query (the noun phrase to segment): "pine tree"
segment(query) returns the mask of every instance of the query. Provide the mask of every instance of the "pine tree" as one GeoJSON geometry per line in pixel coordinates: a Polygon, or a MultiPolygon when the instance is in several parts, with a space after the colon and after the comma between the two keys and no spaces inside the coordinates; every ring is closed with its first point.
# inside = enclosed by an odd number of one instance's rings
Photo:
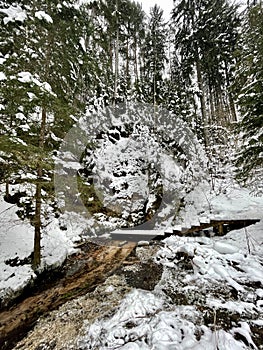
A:
{"type": "Polygon", "coordinates": [[[165,66],[167,62],[166,51],[166,39],[167,33],[164,22],[163,17],[163,10],[156,5],[150,10],[150,14],[149,27],[145,39],[145,43],[142,54],[144,63],[143,70],[143,77],[144,91],[146,102],[157,104],[161,103],[163,99],[162,94],[164,83],[164,78],[165,66]]]}
{"type": "Polygon", "coordinates": [[[253,7],[249,8],[245,18],[244,29],[240,36],[240,50],[238,59],[236,79],[234,87],[237,95],[237,102],[240,109],[241,119],[238,125],[242,142],[237,157],[236,164],[238,168],[237,173],[239,180],[246,183],[257,193],[262,193],[263,189],[262,185],[263,183],[263,24],[262,20],[263,10],[260,4],[253,7]]]}

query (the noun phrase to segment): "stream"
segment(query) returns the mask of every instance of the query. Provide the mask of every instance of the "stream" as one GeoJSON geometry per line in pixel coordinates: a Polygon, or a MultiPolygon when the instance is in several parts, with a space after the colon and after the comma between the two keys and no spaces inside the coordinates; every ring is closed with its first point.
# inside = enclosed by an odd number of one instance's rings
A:
{"type": "Polygon", "coordinates": [[[39,317],[59,307],[68,301],[92,291],[107,278],[115,272],[132,252],[136,246],[135,243],[128,243],[121,247],[111,245],[107,246],[97,245],[93,243],[86,243],[81,246],[81,251],[78,253],[69,257],[63,265],[61,270],[53,281],[47,281],[43,280],[39,285],[37,280],[36,286],[27,290],[14,302],[12,306],[3,308],[0,312],[0,346],[1,350],[11,350],[19,340],[21,340],[26,334],[35,324],[39,317]]]}

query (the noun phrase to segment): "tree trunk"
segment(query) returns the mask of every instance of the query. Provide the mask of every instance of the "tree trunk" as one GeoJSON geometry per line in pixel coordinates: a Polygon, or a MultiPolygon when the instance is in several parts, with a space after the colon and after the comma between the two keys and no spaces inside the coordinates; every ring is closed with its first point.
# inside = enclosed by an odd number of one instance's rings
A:
{"type": "Polygon", "coordinates": [[[215,122],[215,116],[216,114],[214,102],[214,94],[213,89],[210,83],[209,86],[209,98],[210,108],[209,123],[211,124],[215,122]]]}
{"type": "Polygon", "coordinates": [[[39,139],[39,149],[40,153],[38,162],[37,167],[37,177],[35,197],[35,211],[34,226],[35,230],[34,241],[33,268],[35,271],[39,267],[41,259],[41,243],[40,245],[41,239],[41,192],[42,186],[43,166],[42,159],[41,159],[44,147],[45,138],[46,124],[46,111],[45,107],[42,107],[41,125],[39,139]]]}
{"type": "Polygon", "coordinates": [[[41,179],[39,176],[42,169],[41,170],[41,166],[38,170],[38,181],[36,184],[35,205],[35,215],[34,224],[35,228],[34,239],[34,246],[33,265],[33,269],[35,270],[39,267],[41,259],[41,244],[40,246],[41,238],[41,183],[41,179]]]}
{"type": "Polygon", "coordinates": [[[225,71],[227,86],[228,92],[229,108],[231,117],[231,121],[237,122],[237,116],[236,109],[234,101],[232,94],[232,93],[229,88],[231,84],[230,83],[230,79],[227,67],[227,65],[226,60],[224,63],[225,67],[225,71]]]}
{"type": "Polygon", "coordinates": [[[134,59],[135,63],[134,64],[134,70],[136,84],[139,81],[138,66],[137,48],[137,40],[135,37],[134,50],[134,59]]]}
{"type": "Polygon", "coordinates": [[[126,78],[127,92],[130,87],[130,57],[129,52],[130,54],[129,38],[130,28],[128,23],[127,33],[126,44],[126,66],[125,71],[126,69],[125,75],[126,73],[126,78]]]}
{"type": "Polygon", "coordinates": [[[115,70],[114,89],[114,105],[116,104],[117,96],[118,81],[119,75],[119,29],[118,24],[119,26],[118,19],[118,0],[116,0],[116,31],[115,50],[115,70]]]}
{"type": "Polygon", "coordinates": [[[5,187],[5,196],[8,198],[10,196],[9,185],[9,180],[6,180],[5,187]]]}
{"type": "Polygon", "coordinates": [[[197,51],[196,66],[196,68],[198,84],[200,95],[199,94],[201,108],[202,120],[203,131],[205,147],[207,147],[209,143],[208,140],[207,126],[208,127],[207,121],[207,117],[205,99],[205,94],[203,80],[201,70],[199,56],[197,51]]]}

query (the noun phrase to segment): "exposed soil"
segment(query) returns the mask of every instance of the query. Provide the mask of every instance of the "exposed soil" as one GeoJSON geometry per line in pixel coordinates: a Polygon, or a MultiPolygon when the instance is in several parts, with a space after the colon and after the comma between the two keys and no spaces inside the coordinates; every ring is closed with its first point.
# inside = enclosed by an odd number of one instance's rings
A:
{"type": "Polygon", "coordinates": [[[92,291],[108,277],[114,273],[114,271],[120,267],[125,259],[131,254],[135,247],[135,243],[128,243],[120,247],[117,244],[113,247],[112,243],[108,246],[99,245],[92,243],[86,243],[81,246],[81,251],[77,254],[68,258],[63,267],[59,272],[56,277],[48,281],[42,278],[42,282],[25,291],[11,308],[0,311],[0,346],[1,350],[10,350],[34,325],[39,317],[52,310],[56,309],[63,304],[68,301],[92,291]]]}

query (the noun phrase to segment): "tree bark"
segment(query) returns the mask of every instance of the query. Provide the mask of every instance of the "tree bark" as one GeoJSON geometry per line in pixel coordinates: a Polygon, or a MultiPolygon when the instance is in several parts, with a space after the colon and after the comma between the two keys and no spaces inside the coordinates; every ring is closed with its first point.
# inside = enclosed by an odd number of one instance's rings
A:
{"type": "Polygon", "coordinates": [[[47,116],[45,107],[42,107],[41,122],[40,132],[39,139],[39,146],[40,154],[37,166],[37,177],[35,197],[35,207],[34,230],[35,228],[34,237],[34,245],[33,264],[33,269],[35,270],[39,267],[41,259],[41,203],[41,191],[42,187],[43,167],[43,160],[41,159],[44,147],[45,138],[46,124],[46,120],[47,116]]]}
{"type": "Polygon", "coordinates": [[[200,100],[201,110],[202,117],[203,131],[205,147],[207,147],[209,143],[208,139],[207,130],[208,125],[207,121],[207,117],[205,99],[205,94],[203,80],[201,70],[200,62],[198,52],[197,50],[196,65],[196,70],[197,74],[198,86],[200,92],[199,96],[200,100]]]}
{"type": "Polygon", "coordinates": [[[119,75],[119,33],[118,9],[118,0],[116,0],[116,31],[115,50],[115,70],[114,89],[114,105],[116,104],[117,96],[118,81],[119,75]]]}
{"type": "Polygon", "coordinates": [[[10,196],[9,185],[9,180],[6,180],[5,187],[5,196],[8,198],[10,196]]]}
{"type": "MultiPolygon", "coordinates": [[[[41,259],[41,243],[40,245],[41,239],[41,183],[37,182],[36,186],[35,203],[35,217],[34,224],[35,228],[34,237],[34,246],[33,265],[33,269],[35,270],[39,267],[41,259]]],[[[38,175],[38,181],[42,181],[39,177],[39,173],[38,175]]],[[[38,173],[39,171],[41,169],[38,169],[38,173]]]]}
{"type": "Polygon", "coordinates": [[[138,66],[137,48],[138,44],[137,46],[137,38],[135,38],[134,47],[134,71],[136,84],[139,81],[138,66]]]}
{"type": "Polygon", "coordinates": [[[226,62],[224,62],[225,67],[225,71],[227,86],[228,92],[229,108],[231,117],[231,121],[237,122],[237,116],[235,104],[232,93],[229,88],[231,84],[226,62]]]}

